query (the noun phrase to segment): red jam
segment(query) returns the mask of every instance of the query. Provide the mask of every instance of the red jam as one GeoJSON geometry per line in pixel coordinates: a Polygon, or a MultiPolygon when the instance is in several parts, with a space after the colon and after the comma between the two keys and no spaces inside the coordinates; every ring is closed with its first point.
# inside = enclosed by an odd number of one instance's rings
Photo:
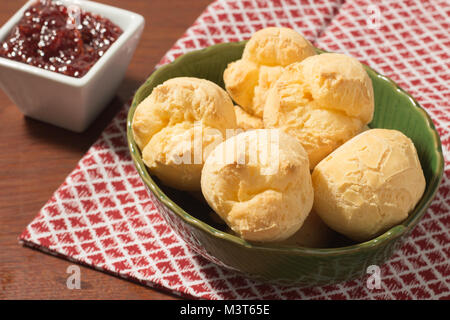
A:
{"type": "Polygon", "coordinates": [[[104,54],[122,33],[121,29],[109,20],[97,15],[81,11],[76,11],[73,7],[67,8],[60,3],[47,0],[40,0],[29,7],[19,22],[13,29],[10,35],[0,46],[0,56],[6,58],[25,63],[44,69],[79,78],[85,75],[90,69],[104,54]]]}

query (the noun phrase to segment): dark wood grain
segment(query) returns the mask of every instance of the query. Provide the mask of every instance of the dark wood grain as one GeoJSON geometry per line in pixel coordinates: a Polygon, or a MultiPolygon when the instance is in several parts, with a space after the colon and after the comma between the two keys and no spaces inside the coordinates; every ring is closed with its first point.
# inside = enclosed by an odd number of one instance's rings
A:
{"type": "MultiPolygon", "coordinates": [[[[24,117],[4,93],[0,91],[0,299],[176,299],[176,296],[139,285],[81,266],[81,290],[70,290],[66,288],[67,268],[72,263],[25,247],[18,244],[17,238],[23,230],[75,166],[78,161],[96,139],[121,106],[146,78],[163,55],[194,21],[211,1],[205,0],[188,1],[184,0],[97,0],[103,3],[119,7],[139,13],[146,18],[146,26],[139,45],[122,84],[114,100],[88,130],[80,135],[24,117]]],[[[26,1],[2,0],[0,4],[0,25],[4,24],[26,1]]]]}

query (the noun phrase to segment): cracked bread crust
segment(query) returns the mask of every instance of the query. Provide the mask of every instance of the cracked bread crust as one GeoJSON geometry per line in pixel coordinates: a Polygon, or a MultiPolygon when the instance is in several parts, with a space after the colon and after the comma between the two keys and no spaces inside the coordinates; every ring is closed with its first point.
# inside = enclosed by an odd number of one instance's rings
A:
{"type": "Polygon", "coordinates": [[[213,82],[202,79],[186,77],[181,77],[168,80],[154,88],[151,94],[138,105],[134,114],[132,126],[134,138],[142,152],[143,160],[150,172],[158,177],[164,184],[178,189],[191,191],[200,190],[200,182],[201,170],[208,154],[216,145],[225,139],[227,129],[236,129],[236,119],[232,100],[225,91],[213,82]],[[197,146],[194,140],[196,135],[200,138],[201,146],[197,146]]]}
{"type": "Polygon", "coordinates": [[[353,240],[360,241],[368,240],[380,234],[395,225],[403,221],[414,208],[425,190],[425,180],[415,147],[411,140],[402,133],[396,130],[380,129],[371,129],[360,134],[347,142],[319,163],[314,170],[312,176],[315,193],[314,209],[329,227],[353,240]]]}
{"type": "Polygon", "coordinates": [[[226,89],[235,102],[239,105],[249,114],[256,117],[263,118],[264,104],[268,90],[283,72],[285,67],[295,62],[299,62],[312,55],[316,54],[313,46],[301,35],[292,29],[276,27],[270,27],[258,31],[254,33],[246,45],[241,59],[229,64],[223,76],[226,89]]]}
{"type": "Polygon", "coordinates": [[[279,128],[297,138],[303,145],[309,156],[311,170],[327,155],[348,140],[363,130],[365,125],[372,120],[374,108],[374,98],[371,80],[360,63],[354,58],[341,54],[330,53],[318,55],[307,58],[301,62],[292,64],[286,68],[284,72],[268,92],[264,110],[264,128],[279,128]]]}
{"type": "Polygon", "coordinates": [[[201,183],[203,195],[211,207],[227,224],[234,231],[246,240],[267,242],[284,240],[294,234],[302,225],[309,213],[313,203],[313,192],[307,154],[297,140],[282,132],[276,130],[279,134],[278,146],[271,143],[267,135],[268,130],[260,129],[241,133],[229,139],[217,146],[207,159],[202,171],[201,183]],[[268,168],[273,168],[274,163],[279,164],[271,174],[266,174],[268,168]],[[251,160],[251,155],[257,155],[257,159],[251,160]],[[273,149],[266,153],[269,144],[273,149]],[[238,159],[246,159],[239,163],[238,159]],[[237,149],[236,146],[245,146],[237,149]],[[223,160],[227,157],[228,161],[223,160]]]}
{"type": "Polygon", "coordinates": [[[263,122],[260,118],[250,115],[239,106],[234,106],[234,107],[236,118],[237,127],[244,130],[261,129],[263,129],[263,122]]]}

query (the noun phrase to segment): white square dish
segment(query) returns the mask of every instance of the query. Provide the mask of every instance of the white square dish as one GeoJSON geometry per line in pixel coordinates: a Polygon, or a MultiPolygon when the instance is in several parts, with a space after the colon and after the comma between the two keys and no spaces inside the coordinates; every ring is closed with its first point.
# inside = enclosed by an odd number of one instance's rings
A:
{"type": "MultiPolygon", "coordinates": [[[[82,10],[96,14],[108,19],[121,28],[123,32],[105,53],[82,78],[72,77],[46,70],[20,62],[0,57],[0,86],[4,91],[25,115],[39,120],[77,132],[81,132],[85,130],[111,100],[122,80],[138,43],[144,27],[144,18],[140,15],[132,12],[86,0],[60,0],[59,2],[66,6],[71,5],[78,5],[82,10]]],[[[19,21],[28,7],[37,0],[31,0],[26,3],[7,23],[0,28],[0,42],[4,40],[19,21]]]]}

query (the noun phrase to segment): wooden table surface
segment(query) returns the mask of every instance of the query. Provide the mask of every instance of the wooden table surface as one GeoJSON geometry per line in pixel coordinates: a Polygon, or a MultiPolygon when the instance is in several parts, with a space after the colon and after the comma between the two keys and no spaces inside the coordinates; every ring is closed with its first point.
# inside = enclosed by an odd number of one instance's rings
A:
{"type": "MultiPolygon", "coordinates": [[[[0,89],[0,299],[175,299],[178,297],[151,289],[81,266],[81,290],[70,290],[66,288],[67,268],[72,263],[19,245],[17,239],[20,234],[58,187],[123,104],[146,78],[163,55],[194,21],[211,1],[205,0],[188,1],[184,0],[95,0],[103,3],[123,8],[143,15],[147,23],[139,45],[128,69],[126,76],[113,101],[87,131],[81,134],[73,133],[23,116],[11,100],[0,89]]],[[[0,25],[4,24],[26,1],[22,0],[1,0],[0,5],[0,25]]]]}

